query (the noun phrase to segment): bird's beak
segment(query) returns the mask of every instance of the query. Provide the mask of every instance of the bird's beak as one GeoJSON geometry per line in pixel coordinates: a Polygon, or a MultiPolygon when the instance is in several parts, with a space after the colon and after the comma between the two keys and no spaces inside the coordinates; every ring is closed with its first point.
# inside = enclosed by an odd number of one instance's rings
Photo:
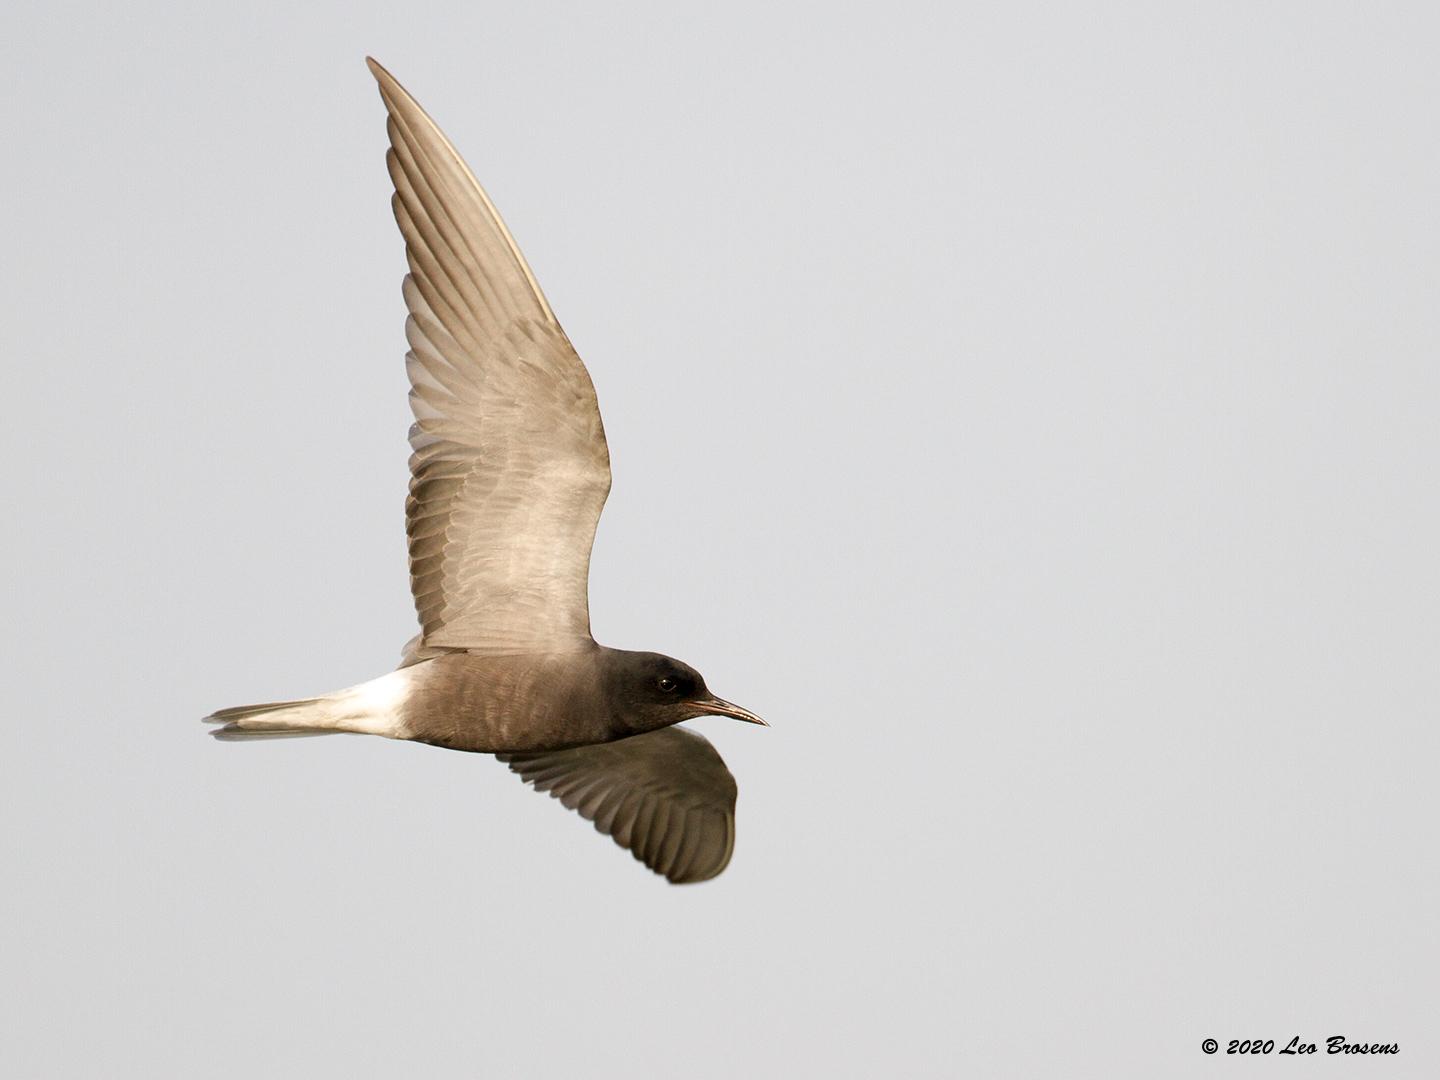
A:
{"type": "Polygon", "coordinates": [[[720,715],[763,726],[769,726],[765,720],[746,709],[710,694],[705,697],[687,703],[698,711],[698,715],[720,715]]]}

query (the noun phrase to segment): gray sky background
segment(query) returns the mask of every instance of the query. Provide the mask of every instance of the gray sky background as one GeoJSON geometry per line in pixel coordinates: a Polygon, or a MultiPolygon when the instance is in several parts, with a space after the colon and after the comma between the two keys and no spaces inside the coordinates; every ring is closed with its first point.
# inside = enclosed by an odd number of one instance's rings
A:
{"type": "Polygon", "coordinates": [[[5,634],[0,1070],[10,1077],[1003,1076],[1434,1076],[1440,1067],[1437,649],[1440,645],[1440,303],[1440,20],[1431,4],[782,5],[376,4],[85,5],[9,2],[0,21],[7,86],[0,233],[5,634]],[[718,882],[676,890],[488,759],[360,738],[217,746],[197,721],[215,707],[331,690],[387,671],[415,623],[404,570],[405,402],[401,245],[389,213],[382,105],[361,59],[374,52],[439,120],[491,192],[595,378],[617,478],[591,571],[594,631],[604,643],[671,652],[775,727],[702,721],[740,781],[738,851],[718,882]],[[1201,1054],[1203,1038],[1398,1041],[1399,1057],[1238,1063],[1201,1054]]]}

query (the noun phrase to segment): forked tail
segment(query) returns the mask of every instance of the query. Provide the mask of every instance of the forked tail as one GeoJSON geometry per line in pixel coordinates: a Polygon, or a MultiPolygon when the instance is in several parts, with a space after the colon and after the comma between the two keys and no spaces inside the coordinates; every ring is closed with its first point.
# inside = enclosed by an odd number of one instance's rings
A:
{"type": "Polygon", "coordinates": [[[222,709],[205,718],[205,722],[221,725],[210,732],[217,739],[233,741],[349,733],[378,735],[393,738],[405,738],[400,715],[411,677],[410,669],[401,669],[375,680],[331,694],[311,699],[256,704],[222,709]]]}
{"type": "Polygon", "coordinates": [[[323,699],[307,699],[296,701],[265,703],[222,709],[204,718],[205,722],[220,725],[209,733],[218,740],[233,741],[326,735],[342,733],[328,722],[323,699]]]}

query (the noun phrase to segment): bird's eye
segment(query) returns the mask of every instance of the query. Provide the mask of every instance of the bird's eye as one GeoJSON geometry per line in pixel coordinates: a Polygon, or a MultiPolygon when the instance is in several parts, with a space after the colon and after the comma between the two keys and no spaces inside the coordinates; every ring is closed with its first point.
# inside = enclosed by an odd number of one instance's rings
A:
{"type": "Polygon", "coordinates": [[[664,676],[659,679],[657,683],[658,687],[662,692],[669,693],[675,691],[678,685],[675,679],[668,676],[664,676]]]}

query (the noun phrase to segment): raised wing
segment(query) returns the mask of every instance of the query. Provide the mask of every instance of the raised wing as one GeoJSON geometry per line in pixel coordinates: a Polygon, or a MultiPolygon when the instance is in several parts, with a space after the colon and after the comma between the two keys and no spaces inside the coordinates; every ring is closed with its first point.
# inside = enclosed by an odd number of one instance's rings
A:
{"type": "Polygon", "coordinates": [[[609,457],[593,385],[494,207],[447,138],[392,76],[370,59],[389,117],[387,162],[396,192],[392,201],[410,267],[403,290],[410,314],[406,326],[413,413],[410,493],[407,510],[411,581],[425,647],[500,653],[563,651],[589,644],[588,567],[595,529],[610,487],[609,457]]]}
{"type": "Polygon", "coordinates": [[[736,783],[718,753],[702,735],[674,726],[612,742],[552,752],[495,755],[539,791],[546,791],[585,818],[656,872],[677,884],[700,882],[717,876],[729,863],[734,844],[736,783]]]}

